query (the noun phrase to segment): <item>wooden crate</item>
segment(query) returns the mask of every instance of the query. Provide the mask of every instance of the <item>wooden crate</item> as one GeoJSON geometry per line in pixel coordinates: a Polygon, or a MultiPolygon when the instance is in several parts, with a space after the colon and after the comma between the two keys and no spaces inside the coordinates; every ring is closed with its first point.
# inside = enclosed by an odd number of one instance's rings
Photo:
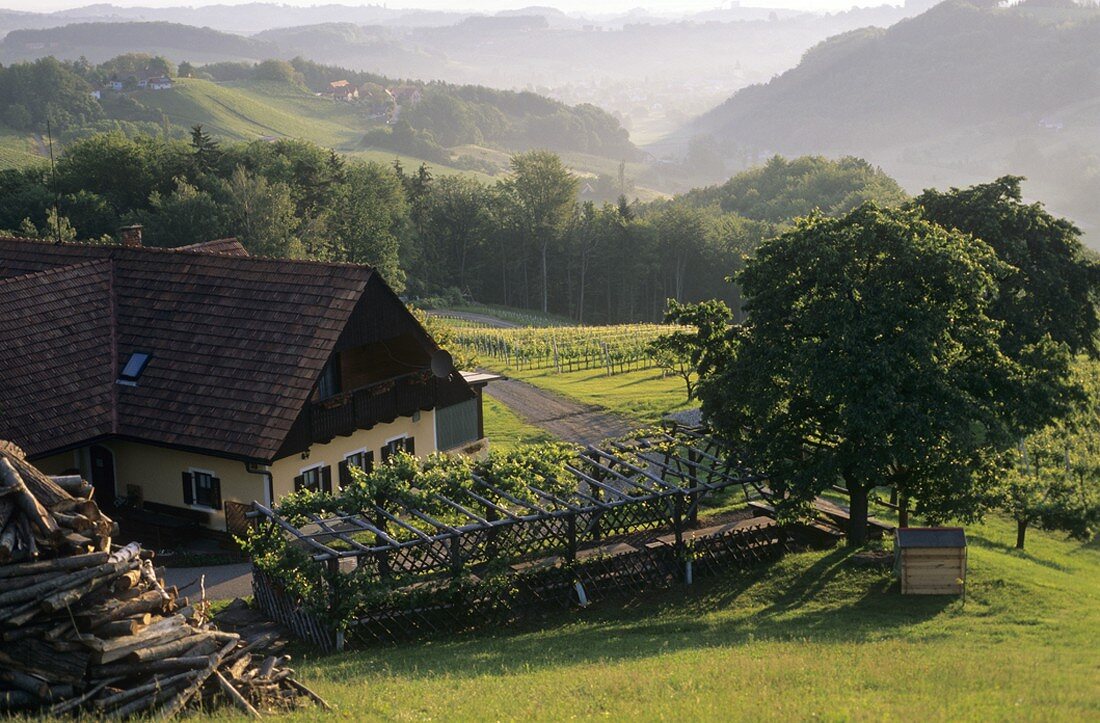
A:
{"type": "Polygon", "coordinates": [[[966,576],[967,560],[966,540],[962,528],[901,528],[896,531],[895,543],[897,570],[901,583],[901,594],[946,595],[959,595],[964,592],[966,576]]]}

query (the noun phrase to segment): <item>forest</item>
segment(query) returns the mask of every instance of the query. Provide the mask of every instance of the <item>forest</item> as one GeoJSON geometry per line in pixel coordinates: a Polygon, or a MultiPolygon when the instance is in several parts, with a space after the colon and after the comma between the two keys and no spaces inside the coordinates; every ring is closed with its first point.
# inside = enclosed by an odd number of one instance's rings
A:
{"type": "Polygon", "coordinates": [[[513,155],[508,177],[488,183],[464,176],[433,176],[429,169],[351,160],[308,142],[285,140],[222,144],[197,126],[187,141],[107,132],[70,143],[52,173],[47,166],[0,171],[0,228],[19,235],[88,239],[110,236],[121,224],[142,223],[148,245],[172,246],[237,235],[253,254],[369,263],[380,269],[392,286],[428,303],[452,303],[472,299],[560,313],[584,324],[661,320],[668,297],[687,302],[719,297],[738,309],[737,287],[725,280],[762,241],[816,208],[842,214],[868,198],[889,205],[905,200],[904,192],[878,170],[856,159],[777,159],[722,186],[655,202],[596,203],[582,198],[581,181],[557,155],[543,150],[513,155]],[[776,196],[773,204],[738,203],[754,194],[776,196]]]}

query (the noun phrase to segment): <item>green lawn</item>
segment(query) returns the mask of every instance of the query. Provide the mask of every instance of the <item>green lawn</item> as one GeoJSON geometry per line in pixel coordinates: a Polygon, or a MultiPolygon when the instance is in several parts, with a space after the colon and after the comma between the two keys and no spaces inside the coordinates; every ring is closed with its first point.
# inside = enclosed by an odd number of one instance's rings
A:
{"type": "Polygon", "coordinates": [[[669,376],[662,378],[661,372],[655,369],[617,374],[609,376],[598,370],[556,373],[551,370],[526,370],[502,369],[502,373],[588,404],[600,406],[633,419],[644,425],[655,423],[668,413],[693,406],[687,402],[685,385],[681,379],[669,376]]]}
{"type": "Polygon", "coordinates": [[[200,122],[215,134],[235,140],[253,140],[266,136],[301,138],[339,149],[354,146],[365,131],[366,123],[350,105],[319,97],[284,83],[251,80],[229,83],[218,83],[196,79],[179,79],[171,91],[138,91],[132,96],[144,106],[165,113],[174,124],[187,127],[200,122]]]}
{"type": "MultiPolygon", "coordinates": [[[[998,720],[1095,720],[1100,714],[1100,547],[1067,542],[1042,532],[1032,535],[1026,554],[1011,550],[1012,527],[1001,520],[970,528],[970,571],[966,601],[947,597],[901,597],[889,573],[850,567],[845,550],[787,555],[779,564],[750,574],[736,573],[627,604],[607,601],[583,612],[549,614],[540,624],[298,661],[302,679],[339,707],[333,718],[352,720],[462,720],[661,719],[998,720]]],[[[295,715],[300,721],[319,718],[314,710],[295,715]]]]}
{"type": "Polygon", "coordinates": [[[498,400],[486,395],[484,399],[484,423],[486,436],[490,441],[490,449],[506,451],[512,449],[518,445],[553,440],[553,436],[547,432],[525,422],[498,400]]]}

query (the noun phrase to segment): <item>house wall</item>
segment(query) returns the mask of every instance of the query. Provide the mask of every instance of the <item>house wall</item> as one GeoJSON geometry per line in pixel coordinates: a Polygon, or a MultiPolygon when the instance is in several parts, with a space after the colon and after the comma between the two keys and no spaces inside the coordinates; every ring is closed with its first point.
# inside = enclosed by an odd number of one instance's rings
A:
{"type": "MultiPolygon", "coordinates": [[[[247,472],[245,462],[128,441],[107,441],[100,444],[114,454],[117,497],[126,497],[128,484],[140,487],[143,501],[206,512],[208,516],[207,528],[225,530],[224,512],[197,505],[185,505],[183,497],[182,474],[192,468],[213,472],[221,481],[222,501],[248,502],[265,499],[266,478],[263,474],[247,472]]],[[[74,451],[38,460],[34,463],[46,474],[59,474],[67,469],[78,468],[86,479],[90,479],[90,467],[86,449],[74,451]]]]}
{"type": "Polygon", "coordinates": [[[376,463],[381,461],[381,449],[388,441],[403,435],[414,437],[416,454],[420,456],[436,451],[435,426],[435,410],[420,412],[418,422],[409,417],[401,417],[389,424],[378,425],[368,430],[360,430],[348,437],[337,437],[327,444],[314,444],[308,451],[308,460],[297,454],[277,460],[270,466],[276,501],[280,496],[293,492],[294,478],[306,469],[318,466],[332,466],[333,492],[338,488],[338,465],[348,455],[361,450],[373,451],[376,463]]]}
{"type": "MultiPolygon", "coordinates": [[[[183,502],[182,474],[192,468],[212,471],[220,480],[222,500],[248,503],[254,500],[270,503],[293,491],[294,479],[302,470],[316,466],[331,466],[334,492],[339,486],[338,465],[346,456],[364,449],[373,451],[376,462],[381,461],[381,449],[389,441],[404,435],[414,437],[417,456],[437,451],[435,410],[420,412],[417,422],[410,417],[402,417],[389,424],[379,425],[369,430],[360,430],[348,437],[338,437],[326,444],[315,444],[310,448],[308,460],[297,454],[277,460],[268,468],[272,476],[274,500],[266,500],[266,478],[264,474],[247,472],[244,462],[127,441],[108,441],[100,444],[113,452],[115,459],[116,493],[119,497],[127,495],[127,485],[140,485],[144,501],[209,512],[208,528],[225,530],[224,512],[195,505],[187,506],[183,502]]],[[[36,460],[35,464],[46,474],[57,475],[75,467],[88,480],[91,476],[87,448],[36,460]]]]}

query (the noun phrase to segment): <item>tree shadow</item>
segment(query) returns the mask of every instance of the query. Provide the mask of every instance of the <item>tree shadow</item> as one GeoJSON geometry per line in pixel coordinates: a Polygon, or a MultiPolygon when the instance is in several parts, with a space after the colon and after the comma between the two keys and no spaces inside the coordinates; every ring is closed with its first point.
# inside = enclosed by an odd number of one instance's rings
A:
{"type": "Polygon", "coordinates": [[[1056,562],[1038,557],[1025,549],[1021,550],[1010,544],[971,532],[968,537],[974,542],[979,542],[982,546],[992,548],[1000,552],[1061,572],[1073,572],[1072,568],[1056,562]]]}
{"type": "Polygon", "coordinates": [[[468,677],[552,668],[559,665],[625,661],[693,649],[737,646],[760,640],[833,641],[857,642],[906,634],[906,629],[943,613],[957,598],[949,596],[901,597],[892,578],[885,572],[855,568],[845,562],[850,552],[840,549],[797,571],[760,568],[717,576],[692,586],[660,591],[640,600],[606,599],[587,610],[549,613],[503,629],[473,631],[395,647],[367,649],[327,660],[323,675],[337,677],[381,666],[387,673],[422,678],[444,675],[468,677]],[[745,615],[730,617],[722,614],[737,605],[747,610],[745,615]],[[761,582],[769,584],[767,591],[757,589],[761,582]],[[777,596],[767,593],[783,589],[777,596]]]}

